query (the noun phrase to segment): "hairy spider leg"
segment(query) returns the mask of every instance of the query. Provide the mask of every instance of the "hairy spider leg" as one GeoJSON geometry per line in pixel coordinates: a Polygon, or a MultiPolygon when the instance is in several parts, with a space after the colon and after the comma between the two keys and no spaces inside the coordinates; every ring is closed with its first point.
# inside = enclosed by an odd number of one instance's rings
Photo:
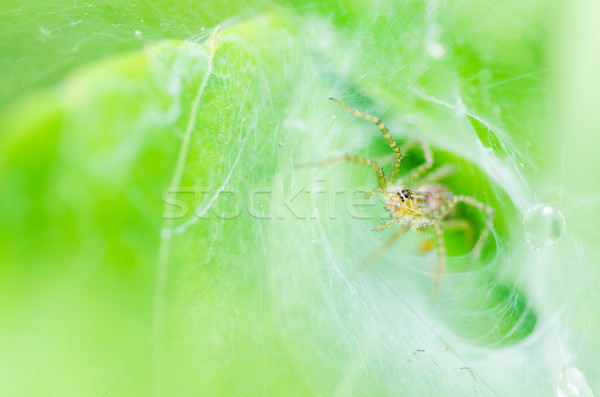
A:
{"type": "Polygon", "coordinates": [[[466,220],[462,219],[449,219],[442,222],[442,227],[444,231],[463,230],[465,233],[468,241],[471,246],[475,243],[474,230],[472,223],[466,220]]]}
{"type": "Polygon", "coordinates": [[[410,224],[406,223],[400,228],[379,247],[367,257],[360,266],[353,270],[349,277],[349,280],[353,280],[358,274],[361,271],[365,268],[369,267],[380,257],[387,251],[396,240],[410,229],[410,224]]]}
{"type": "MultiPolygon", "coordinates": [[[[401,183],[405,186],[409,186],[424,175],[432,168],[433,164],[433,153],[430,147],[421,140],[419,139],[413,139],[405,143],[401,148],[401,153],[405,153],[414,147],[418,145],[420,146],[423,152],[425,158],[425,162],[419,166],[413,169],[408,173],[401,178],[401,183]]],[[[391,176],[388,179],[389,183],[392,183],[391,176]]]]}
{"type": "MultiPolygon", "coordinates": [[[[445,240],[444,240],[442,224],[437,222],[435,225],[435,233],[437,248],[437,264],[434,273],[431,295],[432,301],[436,301],[437,295],[438,287],[445,268],[446,254],[445,240]]],[[[381,247],[370,256],[366,262],[368,266],[382,254],[389,246],[396,239],[407,231],[410,226],[410,222],[394,234],[394,235],[381,247]]],[[[405,222],[407,220],[400,218],[395,218],[390,221],[382,225],[373,228],[374,231],[378,231],[392,226],[398,223],[405,222]]]]}
{"type": "Polygon", "coordinates": [[[438,222],[435,226],[436,237],[437,247],[437,264],[434,272],[432,289],[431,293],[431,297],[432,301],[436,301],[438,290],[439,284],[445,268],[446,254],[446,250],[442,227],[438,222]]]}
{"type": "Polygon", "coordinates": [[[370,167],[375,170],[377,177],[377,181],[378,187],[366,195],[370,196],[379,191],[383,191],[387,186],[386,178],[383,169],[374,161],[357,156],[351,155],[344,155],[339,157],[328,159],[320,162],[312,163],[307,163],[299,165],[305,167],[320,167],[325,166],[339,162],[343,161],[347,161],[370,167]]]}
{"type": "MultiPolygon", "coordinates": [[[[466,220],[462,219],[450,219],[441,221],[441,225],[444,232],[455,231],[462,231],[465,233],[469,246],[472,246],[476,243],[474,233],[474,229],[472,223],[466,220]]],[[[434,246],[431,238],[421,242],[421,251],[426,252],[435,247],[434,246]]]]}
{"type": "Polygon", "coordinates": [[[472,252],[473,258],[478,258],[481,252],[482,247],[490,231],[495,214],[495,210],[492,208],[468,196],[459,195],[457,196],[453,196],[449,203],[448,203],[439,210],[439,219],[441,220],[448,216],[458,203],[462,202],[478,209],[487,215],[487,220],[481,232],[478,240],[472,252]]]}
{"type": "Polygon", "coordinates": [[[424,175],[416,181],[418,185],[422,186],[434,183],[449,176],[454,172],[454,168],[448,164],[446,164],[424,175]]]}
{"type": "Polygon", "coordinates": [[[379,231],[392,226],[398,223],[405,222],[406,220],[400,217],[396,218],[394,218],[390,221],[379,226],[373,228],[372,230],[375,231],[379,231]]]}
{"type": "Polygon", "coordinates": [[[401,166],[402,157],[402,153],[397,144],[394,140],[386,127],[382,121],[378,118],[365,113],[360,111],[356,109],[350,108],[334,98],[330,98],[333,102],[349,112],[359,117],[363,118],[372,122],[376,124],[383,134],[389,145],[395,154],[395,158],[392,164],[391,170],[389,178],[390,181],[394,180],[401,166]]]}

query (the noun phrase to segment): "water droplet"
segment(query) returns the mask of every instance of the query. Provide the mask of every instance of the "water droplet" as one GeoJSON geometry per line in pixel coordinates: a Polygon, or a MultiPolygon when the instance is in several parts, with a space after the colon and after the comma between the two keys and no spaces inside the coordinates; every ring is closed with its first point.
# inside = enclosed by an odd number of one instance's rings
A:
{"type": "Polygon", "coordinates": [[[523,220],[523,227],[525,238],[530,246],[538,251],[548,249],[555,245],[561,238],[565,230],[565,220],[563,214],[557,209],[549,205],[543,204],[538,204],[528,209],[525,214],[523,220]]]}
{"type": "Polygon", "coordinates": [[[576,367],[565,367],[561,373],[559,378],[558,393],[558,397],[593,397],[592,391],[588,385],[582,373],[576,367]]]}

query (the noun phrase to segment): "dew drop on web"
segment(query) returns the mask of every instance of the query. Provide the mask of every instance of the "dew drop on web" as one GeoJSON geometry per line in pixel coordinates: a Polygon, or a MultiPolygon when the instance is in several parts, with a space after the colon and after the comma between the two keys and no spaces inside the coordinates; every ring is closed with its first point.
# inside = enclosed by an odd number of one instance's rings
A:
{"type": "Polygon", "coordinates": [[[528,209],[523,218],[523,227],[525,239],[532,248],[539,251],[551,248],[560,240],[564,233],[565,229],[565,219],[562,213],[557,209],[552,206],[544,204],[538,204],[528,209]]]}
{"type": "Polygon", "coordinates": [[[558,393],[558,397],[593,397],[593,394],[582,373],[576,367],[567,367],[562,370],[559,378],[558,393]]]}

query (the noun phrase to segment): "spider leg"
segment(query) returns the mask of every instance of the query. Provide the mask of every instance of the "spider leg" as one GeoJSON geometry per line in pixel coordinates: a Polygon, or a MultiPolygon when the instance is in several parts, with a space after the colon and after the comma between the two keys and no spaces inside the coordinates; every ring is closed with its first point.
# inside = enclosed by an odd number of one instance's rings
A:
{"type": "Polygon", "coordinates": [[[379,247],[365,259],[363,263],[355,269],[349,276],[349,280],[353,280],[357,276],[359,272],[363,270],[364,268],[369,267],[380,257],[386,252],[393,243],[396,240],[406,232],[410,228],[410,224],[405,224],[399,229],[379,247]]]}
{"type": "Polygon", "coordinates": [[[446,164],[424,175],[416,181],[418,185],[422,186],[434,183],[449,176],[454,172],[454,168],[448,164],[446,164]]]}
{"type": "Polygon", "coordinates": [[[482,247],[490,231],[495,215],[495,210],[492,208],[472,198],[473,197],[458,195],[460,196],[453,196],[450,202],[441,208],[439,212],[439,219],[444,219],[455,208],[458,203],[462,202],[478,209],[487,215],[487,220],[481,232],[478,240],[472,252],[473,258],[478,258],[481,252],[482,247]]]}
{"type": "Polygon", "coordinates": [[[367,194],[367,196],[373,195],[379,189],[383,190],[386,188],[387,184],[383,169],[374,161],[360,157],[352,155],[344,155],[339,157],[328,159],[320,162],[312,163],[307,163],[299,165],[302,167],[320,167],[325,166],[339,162],[344,161],[354,162],[355,163],[373,168],[376,172],[377,178],[378,189],[376,189],[370,193],[367,194]]]}
{"type": "Polygon", "coordinates": [[[369,192],[365,193],[365,197],[368,198],[372,196],[378,192],[383,193],[385,192],[385,190],[380,188],[376,188],[369,192]]]}
{"type": "Polygon", "coordinates": [[[437,244],[437,253],[438,258],[436,267],[434,272],[432,289],[431,293],[431,297],[432,301],[436,301],[438,290],[439,284],[445,268],[446,254],[446,249],[444,239],[442,226],[438,222],[435,227],[436,236],[437,244]]]}
{"type": "MultiPolygon", "coordinates": [[[[423,152],[425,158],[425,162],[419,166],[413,169],[402,178],[402,182],[405,186],[409,186],[415,181],[422,177],[426,172],[432,168],[433,164],[433,153],[430,147],[421,140],[417,139],[413,139],[404,144],[401,149],[401,153],[405,153],[417,145],[421,145],[420,146],[423,152]]],[[[390,183],[392,180],[390,174],[390,183]]]]}
{"type": "Polygon", "coordinates": [[[392,220],[387,222],[387,223],[381,225],[373,228],[372,230],[375,231],[379,231],[392,226],[398,223],[403,222],[406,220],[402,218],[393,218],[392,220]]]}
{"type": "Polygon", "coordinates": [[[461,230],[465,232],[470,246],[474,244],[474,229],[472,223],[467,221],[463,219],[450,219],[442,221],[442,226],[444,230],[448,231],[455,230],[461,230]]]}
{"type": "Polygon", "coordinates": [[[394,140],[386,127],[382,121],[378,118],[365,113],[347,106],[342,103],[334,98],[330,98],[333,102],[349,112],[359,117],[363,118],[372,122],[376,124],[379,128],[383,134],[387,141],[389,145],[395,154],[395,157],[390,174],[390,180],[394,180],[400,168],[401,164],[402,157],[402,153],[397,144],[394,140]]]}

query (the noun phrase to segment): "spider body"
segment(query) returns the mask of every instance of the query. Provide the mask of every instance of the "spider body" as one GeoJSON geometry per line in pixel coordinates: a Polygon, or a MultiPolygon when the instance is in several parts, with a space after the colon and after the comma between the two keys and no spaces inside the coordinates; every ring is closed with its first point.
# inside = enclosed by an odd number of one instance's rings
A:
{"type": "Polygon", "coordinates": [[[391,218],[400,219],[410,224],[411,229],[416,232],[423,232],[433,230],[436,224],[439,220],[437,213],[443,206],[450,202],[452,195],[443,185],[425,185],[416,190],[404,187],[381,193],[386,200],[385,208],[389,211],[391,218]]]}
{"type": "Polygon", "coordinates": [[[434,274],[432,293],[432,298],[436,298],[438,285],[444,270],[446,253],[443,233],[443,229],[464,226],[466,222],[447,220],[459,203],[475,207],[487,215],[487,221],[472,252],[474,257],[478,256],[491,227],[495,213],[492,208],[468,196],[454,195],[444,186],[436,182],[445,176],[444,166],[430,173],[433,163],[433,153],[429,147],[420,140],[411,140],[400,148],[394,140],[382,121],[378,118],[348,107],[334,98],[329,99],[350,113],[375,123],[381,131],[395,155],[390,172],[387,178],[381,166],[371,160],[352,155],[345,155],[313,164],[317,166],[323,166],[342,161],[348,161],[372,168],[376,173],[378,187],[366,195],[367,197],[380,192],[386,200],[385,207],[392,219],[384,224],[372,229],[378,231],[400,223],[401,228],[395,233],[364,262],[367,267],[373,262],[399,237],[410,228],[416,232],[434,231],[436,235],[438,259],[434,274]],[[401,166],[403,153],[416,146],[421,146],[426,162],[411,170],[396,181],[401,166]],[[414,185],[419,187],[414,189],[407,186],[414,185]]]}

